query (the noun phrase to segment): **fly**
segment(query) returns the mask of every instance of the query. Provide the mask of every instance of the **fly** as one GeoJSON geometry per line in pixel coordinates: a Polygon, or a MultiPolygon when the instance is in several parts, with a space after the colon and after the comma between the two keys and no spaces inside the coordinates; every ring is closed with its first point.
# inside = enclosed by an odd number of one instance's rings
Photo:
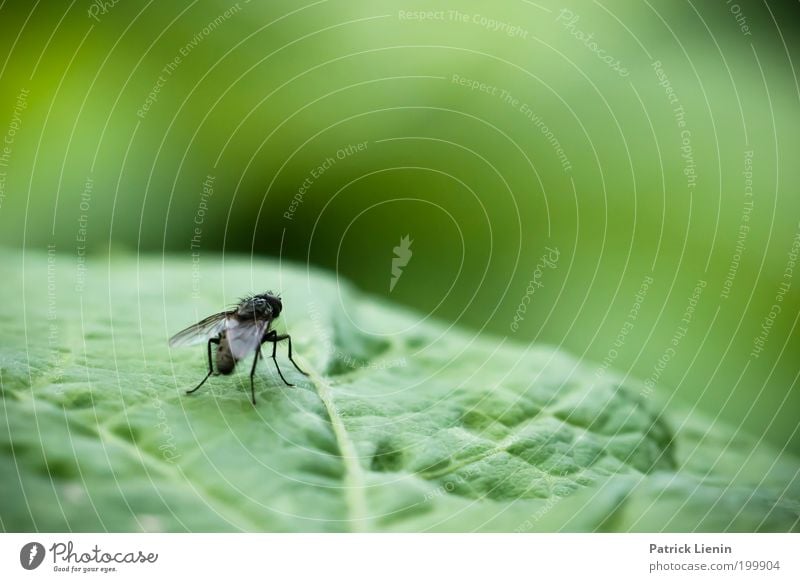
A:
{"type": "Polygon", "coordinates": [[[212,315],[174,335],[169,341],[169,345],[174,347],[207,343],[208,364],[209,370],[204,379],[193,390],[188,390],[187,395],[196,392],[208,379],[212,374],[230,375],[240,360],[255,352],[250,374],[252,402],[255,406],[254,375],[259,356],[263,359],[261,345],[266,342],[273,343],[272,358],[280,377],[287,386],[294,386],[284,378],[276,359],[277,343],[287,339],[289,360],[300,373],[307,375],[293,360],[291,336],[287,334],[279,334],[271,327],[282,311],[282,303],[279,296],[268,292],[241,299],[236,308],[212,315]],[[216,373],[212,356],[212,344],[217,345],[216,356],[216,373]]]}

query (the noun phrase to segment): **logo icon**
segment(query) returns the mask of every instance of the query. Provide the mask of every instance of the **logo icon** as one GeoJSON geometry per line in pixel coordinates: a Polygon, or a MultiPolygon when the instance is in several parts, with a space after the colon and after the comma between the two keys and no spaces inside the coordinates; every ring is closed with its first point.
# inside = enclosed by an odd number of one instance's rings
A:
{"type": "Polygon", "coordinates": [[[406,266],[410,260],[413,254],[410,248],[413,240],[409,239],[410,235],[406,235],[401,238],[399,245],[394,247],[393,249],[395,256],[392,260],[392,275],[389,288],[391,294],[399,279],[402,274],[402,268],[406,266]]]}
{"type": "Polygon", "coordinates": [[[20,552],[20,562],[23,568],[27,570],[32,570],[37,568],[43,561],[45,557],[45,549],[43,545],[37,542],[29,542],[23,546],[20,552]]]}

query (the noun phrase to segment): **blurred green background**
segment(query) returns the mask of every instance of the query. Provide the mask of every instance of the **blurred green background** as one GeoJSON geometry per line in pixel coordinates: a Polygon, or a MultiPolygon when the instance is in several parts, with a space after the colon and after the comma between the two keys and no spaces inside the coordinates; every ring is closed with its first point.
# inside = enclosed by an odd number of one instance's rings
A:
{"type": "Polygon", "coordinates": [[[353,2],[121,2],[4,2],[0,11],[0,134],[0,244],[17,248],[55,248],[80,271],[81,253],[172,253],[198,263],[198,285],[220,285],[202,276],[202,257],[219,252],[277,256],[334,270],[362,288],[444,320],[522,341],[555,344],[599,366],[617,368],[648,382],[661,399],[677,398],[798,453],[800,270],[792,264],[793,243],[800,232],[800,102],[796,3],[564,2],[353,2]],[[410,234],[413,256],[390,293],[393,247],[410,234]],[[538,282],[517,328],[510,327],[531,280],[538,282]],[[556,264],[536,269],[547,248],[559,250],[556,264]],[[653,283],[636,298],[648,276],[653,283]]]}

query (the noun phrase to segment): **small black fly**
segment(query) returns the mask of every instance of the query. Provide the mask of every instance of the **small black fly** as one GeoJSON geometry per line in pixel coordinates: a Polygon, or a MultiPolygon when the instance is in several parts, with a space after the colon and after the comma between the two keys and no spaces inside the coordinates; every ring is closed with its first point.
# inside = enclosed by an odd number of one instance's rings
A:
{"type": "Polygon", "coordinates": [[[171,347],[191,345],[207,342],[208,363],[209,371],[203,380],[187,394],[197,391],[212,374],[230,375],[240,360],[255,352],[250,374],[252,402],[256,403],[253,379],[259,357],[263,358],[260,346],[267,341],[273,344],[272,357],[279,375],[287,386],[293,386],[284,377],[277,363],[276,356],[277,342],[288,340],[288,357],[298,371],[307,376],[292,358],[292,344],[290,335],[278,333],[270,327],[282,312],[282,303],[279,297],[270,292],[243,298],[235,308],[212,315],[174,335],[169,341],[171,347]],[[214,372],[211,344],[217,345],[216,356],[216,372],[214,372]]]}

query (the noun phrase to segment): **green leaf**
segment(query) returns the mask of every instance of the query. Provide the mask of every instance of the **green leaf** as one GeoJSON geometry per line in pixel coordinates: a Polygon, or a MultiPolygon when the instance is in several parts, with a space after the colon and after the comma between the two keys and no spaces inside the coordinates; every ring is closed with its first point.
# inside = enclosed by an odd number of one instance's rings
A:
{"type": "Polygon", "coordinates": [[[786,531],[798,529],[800,490],[797,459],[717,422],[644,395],[637,383],[594,373],[597,368],[551,347],[520,344],[451,327],[364,295],[329,274],[276,262],[203,256],[199,264],[183,258],[94,257],[80,268],[72,251],[50,253],[0,251],[3,298],[0,314],[5,338],[0,354],[0,471],[0,524],[5,531],[375,531],[786,531]],[[307,379],[292,368],[281,344],[277,361],[295,389],[282,385],[269,358],[257,368],[257,407],[249,403],[248,362],[232,377],[216,376],[191,397],[184,393],[206,374],[205,347],[168,349],[171,334],[235,301],[242,294],[271,288],[282,293],[285,307],[279,327],[292,333],[296,358],[312,372],[307,379]]]}

